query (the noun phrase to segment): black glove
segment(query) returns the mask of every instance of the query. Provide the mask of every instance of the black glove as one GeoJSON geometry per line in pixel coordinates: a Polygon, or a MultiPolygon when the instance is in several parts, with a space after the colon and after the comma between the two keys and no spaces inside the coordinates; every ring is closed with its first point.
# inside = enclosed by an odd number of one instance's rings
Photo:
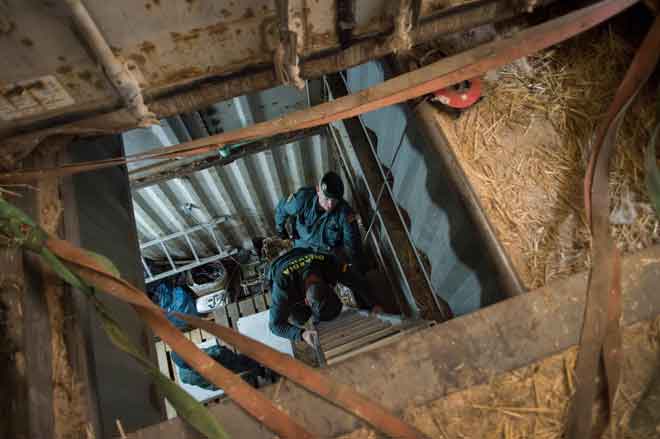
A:
{"type": "Polygon", "coordinates": [[[286,230],[287,229],[277,230],[277,236],[282,239],[284,240],[288,240],[289,238],[289,236],[286,230]]]}

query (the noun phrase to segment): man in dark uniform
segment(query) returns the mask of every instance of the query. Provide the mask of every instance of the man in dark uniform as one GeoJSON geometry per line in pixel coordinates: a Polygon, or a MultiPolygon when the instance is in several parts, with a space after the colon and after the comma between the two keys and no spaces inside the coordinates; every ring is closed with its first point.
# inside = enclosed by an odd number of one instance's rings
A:
{"type": "Polygon", "coordinates": [[[275,212],[276,233],[283,239],[289,238],[284,225],[289,217],[295,220],[293,241],[294,247],[308,248],[318,252],[332,253],[349,263],[359,272],[364,272],[365,268],[362,251],[361,238],[354,212],[347,202],[343,200],[344,186],[340,176],[333,172],[327,172],[316,187],[304,187],[279,202],[275,212]]]}
{"type": "Polygon", "coordinates": [[[367,286],[361,276],[357,276],[349,270],[346,264],[341,264],[332,254],[318,253],[306,248],[294,248],[273,261],[270,266],[267,277],[271,283],[272,295],[272,304],[270,309],[269,328],[275,335],[295,341],[303,340],[313,347],[314,332],[301,328],[311,316],[315,323],[331,320],[338,316],[343,305],[331,286],[339,282],[351,288],[360,308],[373,309],[373,303],[370,299],[367,286]],[[294,324],[289,323],[290,317],[294,324]]]}

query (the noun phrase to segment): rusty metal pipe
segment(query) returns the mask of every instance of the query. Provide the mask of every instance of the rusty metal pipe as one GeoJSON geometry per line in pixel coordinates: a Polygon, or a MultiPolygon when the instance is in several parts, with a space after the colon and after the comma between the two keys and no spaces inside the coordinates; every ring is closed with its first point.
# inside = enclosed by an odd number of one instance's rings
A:
{"type": "Polygon", "coordinates": [[[115,56],[87,9],[81,0],[65,0],[77,27],[85,41],[94,53],[98,61],[103,67],[104,72],[117,91],[124,104],[129,108],[138,121],[138,126],[147,126],[158,122],[154,114],[150,112],[145,104],[141,89],[137,81],[129,71],[126,65],[115,56]]]}

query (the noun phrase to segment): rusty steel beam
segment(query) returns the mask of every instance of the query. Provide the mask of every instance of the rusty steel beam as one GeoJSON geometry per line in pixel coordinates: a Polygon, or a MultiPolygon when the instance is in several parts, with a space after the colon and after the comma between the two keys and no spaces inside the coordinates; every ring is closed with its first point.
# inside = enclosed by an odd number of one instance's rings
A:
{"type": "Polygon", "coordinates": [[[597,3],[536,26],[520,31],[514,36],[482,45],[389,80],[357,93],[326,103],[242,128],[173,146],[154,149],[129,156],[124,159],[83,163],[51,169],[35,169],[16,172],[8,172],[0,176],[0,181],[24,182],[46,177],[70,175],[142,160],[199,156],[216,150],[219,145],[226,145],[306,128],[328,124],[409,100],[476,76],[563,41],[601,23],[635,4],[639,0],[603,0],[597,3]]]}
{"type": "MultiPolygon", "coordinates": [[[[88,111],[20,126],[13,131],[5,132],[0,155],[0,168],[11,169],[48,137],[60,134],[70,134],[84,136],[118,133],[137,127],[134,116],[129,110],[115,107],[112,111],[100,112],[88,111]]],[[[199,110],[215,103],[248,93],[280,85],[271,67],[262,67],[227,76],[209,78],[185,84],[165,94],[153,96],[147,93],[145,98],[150,110],[160,119],[182,113],[199,110]]],[[[510,18],[519,13],[507,0],[486,0],[477,4],[451,11],[424,21],[411,32],[414,44],[426,43],[439,36],[510,18]]],[[[355,66],[391,53],[391,48],[383,38],[385,34],[381,33],[356,41],[351,41],[346,48],[301,60],[301,76],[306,79],[316,78],[355,66]]]]}

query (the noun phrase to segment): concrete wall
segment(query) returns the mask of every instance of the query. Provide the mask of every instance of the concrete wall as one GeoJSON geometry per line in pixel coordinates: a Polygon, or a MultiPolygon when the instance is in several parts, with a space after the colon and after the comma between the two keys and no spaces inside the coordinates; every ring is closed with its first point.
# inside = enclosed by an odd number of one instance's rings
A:
{"type": "MultiPolygon", "coordinates": [[[[141,288],[144,281],[139,255],[137,236],[126,170],[122,167],[81,174],[73,177],[73,190],[79,226],[79,240],[82,247],[104,255],[114,262],[124,279],[141,288]]],[[[120,419],[127,432],[159,422],[163,419],[161,401],[152,388],[151,381],[143,372],[136,362],[113,346],[106,336],[95,313],[91,312],[90,324],[91,338],[91,379],[95,382],[102,436],[106,438],[117,436],[116,419],[120,419]]],[[[147,350],[155,361],[155,355],[151,334],[131,307],[101,292],[100,297],[115,318],[133,341],[147,350]]],[[[119,156],[124,154],[120,136],[108,136],[77,143],[70,148],[72,159],[76,161],[87,160],[97,160],[119,156]]]]}

